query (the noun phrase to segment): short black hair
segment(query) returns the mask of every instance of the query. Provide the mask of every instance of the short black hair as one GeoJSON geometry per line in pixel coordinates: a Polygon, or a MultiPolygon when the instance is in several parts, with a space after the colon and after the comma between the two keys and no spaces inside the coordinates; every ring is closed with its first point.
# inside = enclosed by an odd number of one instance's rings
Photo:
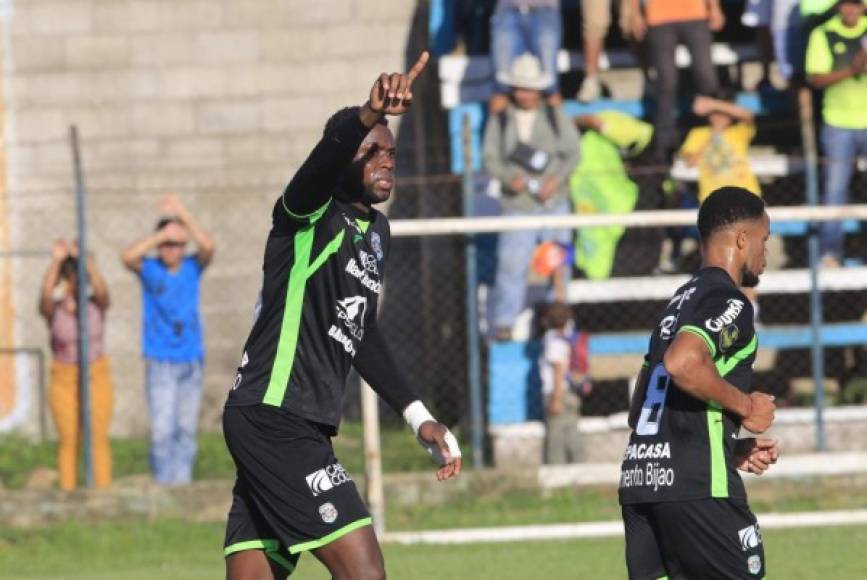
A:
{"type": "Polygon", "coordinates": [[[160,218],[157,222],[155,227],[155,231],[160,231],[168,225],[172,223],[176,223],[181,224],[181,222],[179,218],[172,216],[165,216],[160,218]]]}
{"type": "Polygon", "coordinates": [[[706,242],[714,232],[737,222],[761,219],[765,211],[765,203],[759,196],[742,187],[726,186],[713,191],[703,202],[698,212],[698,228],[701,240],[706,242]]]}
{"type": "MultiPolygon", "coordinates": [[[[350,117],[359,115],[361,108],[360,106],[354,106],[341,109],[334,113],[326,122],[323,132],[323,136],[327,135],[332,132],[335,127],[350,117]]],[[[387,127],[388,123],[385,117],[383,116],[376,122],[387,127]]]]}

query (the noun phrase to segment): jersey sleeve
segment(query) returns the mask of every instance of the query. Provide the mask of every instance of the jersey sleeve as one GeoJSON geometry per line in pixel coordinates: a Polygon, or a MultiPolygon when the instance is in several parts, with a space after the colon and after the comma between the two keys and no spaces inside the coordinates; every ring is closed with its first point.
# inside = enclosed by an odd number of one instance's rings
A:
{"type": "Polygon", "coordinates": [[[827,37],[821,28],[816,28],[811,32],[806,53],[805,69],[808,74],[822,74],[832,72],[833,68],[833,57],[828,42],[827,37]]]}
{"type": "Polygon", "coordinates": [[[735,288],[708,294],[697,304],[681,323],[677,333],[689,332],[703,339],[708,348],[712,358],[716,359],[719,355],[728,353],[732,347],[753,333],[753,309],[749,301],[735,288]]]}
{"type": "Polygon", "coordinates": [[[709,136],[709,132],[704,128],[693,128],[688,134],[678,153],[682,156],[690,156],[700,153],[707,143],[709,136]]]}
{"type": "Polygon", "coordinates": [[[157,259],[150,257],[146,257],[142,261],[138,274],[143,286],[150,291],[155,286],[159,279],[160,269],[157,259]]]}
{"type": "Polygon", "coordinates": [[[570,358],[570,346],[566,339],[562,337],[554,335],[546,335],[544,342],[544,358],[547,363],[552,364],[562,364],[568,367],[570,358]]]}

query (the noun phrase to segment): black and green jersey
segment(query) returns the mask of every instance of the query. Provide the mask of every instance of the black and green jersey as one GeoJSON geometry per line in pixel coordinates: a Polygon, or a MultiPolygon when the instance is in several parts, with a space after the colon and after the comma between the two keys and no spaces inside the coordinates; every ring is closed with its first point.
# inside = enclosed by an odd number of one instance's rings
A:
{"type": "Polygon", "coordinates": [[[733,453],[741,419],[722,409],[714,402],[704,402],[684,392],[671,380],[663,364],[664,353],[678,333],[691,332],[704,340],[720,375],[745,393],[751,392],[752,368],[758,344],[753,322],[753,307],[727,273],[720,268],[710,267],[701,270],[686,284],[678,289],[661,316],[651,338],[646,363],[646,394],[636,428],[631,434],[623,459],[619,490],[620,504],[687,500],[707,498],[746,498],[744,487],[733,461],[733,453]]]}
{"type": "Polygon", "coordinates": [[[396,368],[375,323],[390,238],[389,223],[384,215],[372,209],[365,211],[330,195],[344,166],[350,163],[355,152],[368,130],[356,119],[351,119],[323,138],[274,206],[272,226],[265,249],[261,306],[245,347],[226,406],[242,406],[263,404],[282,408],[297,416],[332,427],[335,432],[339,424],[346,378],[353,365],[398,412],[416,397],[396,368]]]}

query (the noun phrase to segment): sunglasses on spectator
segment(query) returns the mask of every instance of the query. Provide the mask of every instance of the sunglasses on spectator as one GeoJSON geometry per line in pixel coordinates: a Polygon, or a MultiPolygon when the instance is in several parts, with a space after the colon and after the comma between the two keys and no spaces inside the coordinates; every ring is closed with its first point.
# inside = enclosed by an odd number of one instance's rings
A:
{"type": "Polygon", "coordinates": [[[161,247],[176,247],[180,248],[185,246],[187,242],[175,241],[168,241],[160,244],[161,247]]]}

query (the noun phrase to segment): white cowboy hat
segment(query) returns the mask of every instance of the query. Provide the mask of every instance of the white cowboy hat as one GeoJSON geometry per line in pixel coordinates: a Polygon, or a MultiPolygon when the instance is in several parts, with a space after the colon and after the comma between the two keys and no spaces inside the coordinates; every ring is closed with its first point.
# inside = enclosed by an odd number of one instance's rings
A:
{"type": "Polygon", "coordinates": [[[509,72],[502,72],[497,74],[497,80],[502,84],[516,88],[522,88],[540,90],[550,87],[553,83],[553,78],[545,73],[538,58],[530,53],[524,53],[513,60],[509,72]]]}

